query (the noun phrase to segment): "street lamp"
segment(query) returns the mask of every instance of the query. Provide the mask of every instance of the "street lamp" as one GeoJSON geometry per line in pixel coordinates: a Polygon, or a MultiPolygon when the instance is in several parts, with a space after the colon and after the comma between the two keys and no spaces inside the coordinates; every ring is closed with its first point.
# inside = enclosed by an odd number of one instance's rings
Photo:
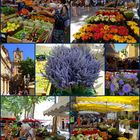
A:
{"type": "Polygon", "coordinates": [[[24,83],[26,88],[28,88],[30,80],[30,74],[26,74],[28,75],[24,75],[24,83]]]}

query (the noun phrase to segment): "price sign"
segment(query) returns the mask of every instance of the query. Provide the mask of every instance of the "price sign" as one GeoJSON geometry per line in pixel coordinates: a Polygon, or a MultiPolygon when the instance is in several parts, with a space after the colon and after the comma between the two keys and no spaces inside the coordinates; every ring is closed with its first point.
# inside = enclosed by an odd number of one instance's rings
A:
{"type": "Polygon", "coordinates": [[[1,41],[4,43],[8,42],[7,41],[7,35],[3,33],[1,33],[1,41]]]}

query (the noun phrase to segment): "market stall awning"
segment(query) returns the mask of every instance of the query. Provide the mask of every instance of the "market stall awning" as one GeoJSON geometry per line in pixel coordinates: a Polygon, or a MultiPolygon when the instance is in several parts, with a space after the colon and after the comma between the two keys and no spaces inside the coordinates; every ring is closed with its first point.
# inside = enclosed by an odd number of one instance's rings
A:
{"type": "Polygon", "coordinates": [[[51,116],[58,115],[66,115],[65,112],[67,112],[69,109],[69,99],[66,99],[62,100],[62,101],[55,104],[45,111],[42,113],[45,115],[53,115],[51,116]]]}
{"type": "Polygon", "coordinates": [[[104,97],[77,97],[76,100],[76,104],[73,105],[73,106],[77,111],[81,111],[85,110],[90,111],[94,111],[106,113],[107,112],[114,112],[127,111],[131,112],[138,111],[139,109],[139,97],[134,96],[130,96],[120,97],[122,96],[115,97],[108,96],[104,97]]]}

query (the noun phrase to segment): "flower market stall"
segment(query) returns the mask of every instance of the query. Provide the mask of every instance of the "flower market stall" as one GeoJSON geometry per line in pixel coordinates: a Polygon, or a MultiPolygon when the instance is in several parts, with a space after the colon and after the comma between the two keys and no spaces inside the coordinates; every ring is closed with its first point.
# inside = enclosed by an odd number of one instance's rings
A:
{"type": "Polygon", "coordinates": [[[54,27],[56,23],[55,21],[55,17],[53,14],[52,16],[47,13],[53,13],[53,11],[55,11],[56,6],[59,6],[60,4],[61,3],[52,4],[54,5],[48,4],[47,4],[44,2],[38,3],[34,0],[28,1],[25,0],[20,2],[15,2],[15,4],[7,3],[2,4],[2,19],[1,30],[2,42],[14,43],[21,42],[35,42],[39,43],[52,42],[52,38],[54,30],[54,27]]]}
{"type": "Polygon", "coordinates": [[[85,24],[79,30],[79,31],[73,34],[74,38],[75,38],[73,42],[78,42],[82,43],[87,42],[108,43],[106,42],[121,43],[134,43],[138,42],[139,38],[139,34],[138,19],[137,17],[134,17],[134,12],[123,7],[119,7],[115,8],[101,8],[92,16],[86,19],[85,24]]]}
{"type": "Polygon", "coordinates": [[[139,75],[138,71],[134,71],[134,70],[132,71],[126,71],[122,72],[124,71],[116,72],[108,72],[107,70],[106,75],[106,84],[105,82],[106,87],[105,87],[106,89],[106,93],[104,94],[109,95],[117,95],[121,96],[126,95],[139,95],[139,80],[138,82],[139,75]]]}
{"type": "Polygon", "coordinates": [[[75,121],[71,123],[71,140],[86,140],[84,139],[90,140],[88,139],[95,140],[138,140],[138,121],[139,101],[139,97],[137,96],[117,97],[119,96],[115,97],[105,96],[107,97],[75,97],[75,104],[71,104],[73,111],[74,113],[75,111],[75,116],[73,112],[73,115],[70,117],[74,117],[75,121]]]}
{"type": "Polygon", "coordinates": [[[105,44],[104,46],[106,49],[106,70],[117,70],[115,71],[123,69],[132,70],[138,70],[139,68],[139,44],[123,44],[123,45],[116,43],[117,44],[110,43],[112,44],[105,44]]]}

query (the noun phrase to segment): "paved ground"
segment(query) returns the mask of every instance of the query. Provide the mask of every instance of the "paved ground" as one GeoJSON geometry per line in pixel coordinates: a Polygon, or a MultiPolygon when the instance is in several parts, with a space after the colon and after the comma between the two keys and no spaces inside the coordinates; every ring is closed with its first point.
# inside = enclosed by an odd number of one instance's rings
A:
{"type": "MultiPolygon", "coordinates": [[[[74,39],[72,35],[79,30],[80,27],[84,24],[85,24],[85,20],[89,17],[95,14],[96,12],[97,11],[101,8],[99,7],[91,7],[89,11],[88,10],[87,8],[83,7],[81,7],[79,11],[80,11],[80,15],[74,17],[72,14],[71,23],[71,43],[74,39]]],[[[78,11],[78,8],[77,9],[78,11]]]]}
{"type": "Polygon", "coordinates": [[[60,135],[61,135],[67,138],[65,139],[68,140],[70,135],[69,136],[69,132],[65,131],[60,131],[60,135]]]}

